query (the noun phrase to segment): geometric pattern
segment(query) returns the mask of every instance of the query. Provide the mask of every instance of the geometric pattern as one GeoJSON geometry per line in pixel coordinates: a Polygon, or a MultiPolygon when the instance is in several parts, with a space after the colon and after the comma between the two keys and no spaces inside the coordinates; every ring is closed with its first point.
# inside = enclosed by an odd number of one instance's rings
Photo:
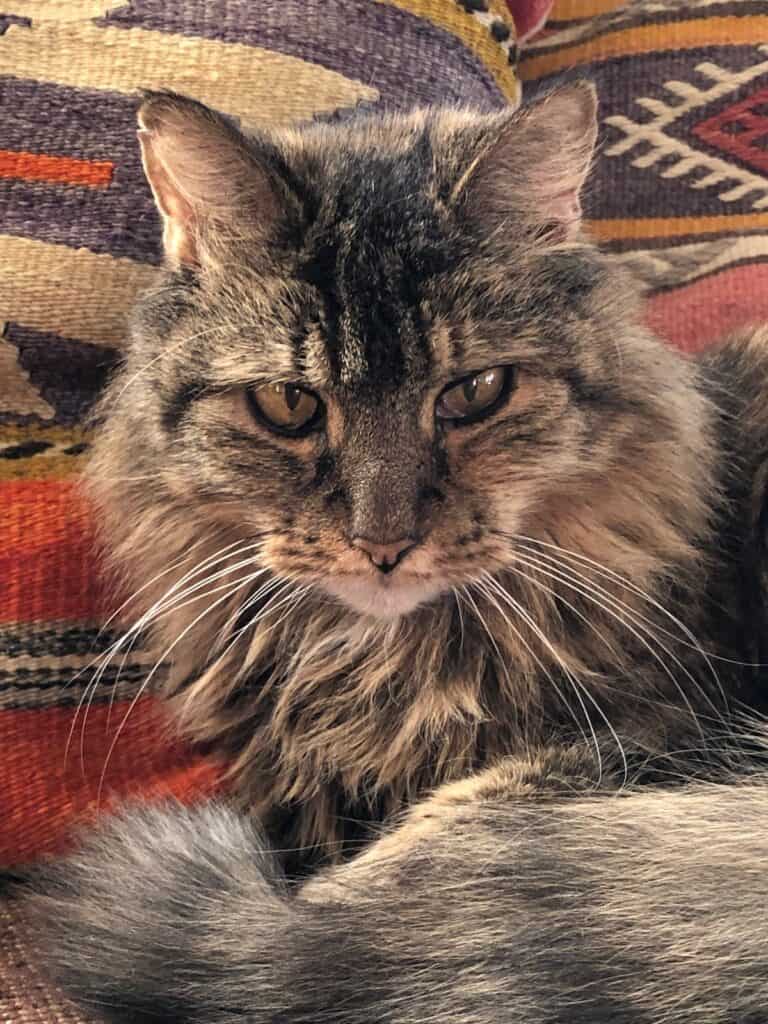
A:
{"type": "Polygon", "coordinates": [[[646,0],[634,4],[607,0],[555,0],[552,29],[539,35],[522,54],[519,73],[530,89],[546,89],[559,79],[584,72],[596,83],[600,104],[600,134],[597,160],[584,201],[590,232],[640,275],[648,292],[647,319],[653,329],[687,352],[706,348],[731,330],[768,316],[768,5],[756,0],[646,0]]]}
{"type": "Polygon", "coordinates": [[[709,61],[695,65],[694,71],[709,84],[704,88],[680,79],[663,82],[663,88],[670,98],[638,97],[635,104],[652,114],[650,118],[639,122],[619,114],[606,118],[604,123],[620,130],[624,137],[603,151],[608,158],[632,153],[632,165],[638,168],[655,167],[662,178],[681,178],[693,189],[716,188],[719,199],[726,204],[747,197],[752,209],[768,209],[768,152],[758,144],[768,136],[768,87],[708,118],[706,111],[757,79],[768,76],[768,45],[757,47],[766,59],[736,72],[709,61]],[[701,118],[682,135],[675,130],[681,122],[690,121],[691,113],[701,118]],[[709,151],[692,143],[691,132],[697,141],[708,143],[709,151]]]}

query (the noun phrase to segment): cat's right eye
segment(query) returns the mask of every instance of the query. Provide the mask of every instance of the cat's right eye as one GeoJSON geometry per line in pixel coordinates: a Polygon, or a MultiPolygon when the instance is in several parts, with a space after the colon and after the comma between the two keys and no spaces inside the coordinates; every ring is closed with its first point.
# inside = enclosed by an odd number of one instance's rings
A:
{"type": "Polygon", "coordinates": [[[247,395],[249,406],[255,418],[275,432],[288,436],[301,436],[318,427],[322,419],[323,406],[319,398],[311,391],[299,385],[291,383],[270,383],[247,388],[247,395]]]}

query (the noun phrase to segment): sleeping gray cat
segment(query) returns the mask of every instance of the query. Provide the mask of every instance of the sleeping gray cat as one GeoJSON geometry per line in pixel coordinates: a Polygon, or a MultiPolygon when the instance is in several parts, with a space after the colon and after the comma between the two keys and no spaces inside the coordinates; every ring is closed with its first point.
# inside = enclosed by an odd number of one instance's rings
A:
{"type": "Polygon", "coordinates": [[[595,93],[576,83],[514,114],[432,110],[244,137],[228,120],[181,96],[150,95],[139,112],[145,166],[163,221],[168,271],[161,286],[140,300],[124,365],[105,394],[90,481],[116,568],[134,585],[134,624],[113,653],[149,630],[168,669],[158,685],[183,731],[231,765],[231,804],[129,811],[87,841],[81,853],[47,875],[38,901],[51,967],[69,992],[110,1021],[522,1023],[768,1021],[768,789],[762,779],[760,730],[739,716],[762,709],[765,623],[768,331],[747,332],[696,364],[670,351],[641,325],[638,286],[582,233],[579,196],[595,146],[595,93]]]}

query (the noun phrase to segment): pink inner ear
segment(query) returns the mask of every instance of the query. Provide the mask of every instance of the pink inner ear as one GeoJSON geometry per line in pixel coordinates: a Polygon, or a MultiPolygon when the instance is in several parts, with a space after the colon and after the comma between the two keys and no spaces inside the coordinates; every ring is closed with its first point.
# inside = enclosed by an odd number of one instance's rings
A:
{"type": "Polygon", "coordinates": [[[192,265],[197,264],[195,212],[192,205],[182,194],[178,185],[172,178],[160,155],[160,142],[151,130],[141,129],[137,133],[141,146],[144,169],[163,220],[163,239],[165,251],[174,263],[192,265]]]}
{"type": "Polygon", "coordinates": [[[567,233],[576,228],[580,223],[582,211],[580,199],[578,191],[569,189],[553,198],[548,204],[548,211],[551,215],[552,219],[563,225],[567,233]]]}

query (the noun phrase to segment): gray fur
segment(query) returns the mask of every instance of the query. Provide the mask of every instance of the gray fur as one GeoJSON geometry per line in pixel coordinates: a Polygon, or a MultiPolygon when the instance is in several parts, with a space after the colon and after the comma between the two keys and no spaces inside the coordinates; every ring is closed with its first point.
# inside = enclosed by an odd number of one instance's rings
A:
{"type": "Polygon", "coordinates": [[[114,566],[135,592],[127,610],[152,634],[169,671],[159,688],[183,732],[228,760],[235,809],[134,811],[91,839],[71,862],[48,875],[38,900],[49,962],[67,989],[114,1021],[337,1022],[752,1024],[766,1019],[766,786],[758,769],[765,743],[748,737],[734,712],[764,707],[768,500],[768,329],[746,331],[697,364],[674,353],[642,327],[637,286],[580,229],[578,196],[594,141],[594,101],[588,86],[571,86],[520,113],[421,112],[244,137],[217,115],[177,96],[150,97],[140,113],[145,162],[163,217],[169,270],[164,285],[140,301],[125,364],[107,391],[90,479],[114,566]],[[318,428],[287,439],[248,413],[248,388],[274,382],[296,383],[317,393],[326,412],[318,428]],[[441,391],[470,372],[514,365],[514,384],[484,420],[449,427],[434,414],[441,391]],[[384,582],[353,541],[394,542],[406,537],[414,547],[384,582]]]}
{"type": "Polygon", "coordinates": [[[262,833],[224,808],[136,812],[93,841],[52,888],[49,900],[58,941],[56,958],[71,992],[111,1022],[214,1024],[428,1024],[662,1024],[755,1024],[766,1019],[768,1004],[768,876],[766,872],[768,787],[713,787],[684,792],[635,793],[613,799],[591,795],[544,804],[474,796],[419,809],[420,825],[406,821],[396,847],[382,853],[374,845],[360,861],[334,869],[294,893],[286,889],[262,833]]]}

